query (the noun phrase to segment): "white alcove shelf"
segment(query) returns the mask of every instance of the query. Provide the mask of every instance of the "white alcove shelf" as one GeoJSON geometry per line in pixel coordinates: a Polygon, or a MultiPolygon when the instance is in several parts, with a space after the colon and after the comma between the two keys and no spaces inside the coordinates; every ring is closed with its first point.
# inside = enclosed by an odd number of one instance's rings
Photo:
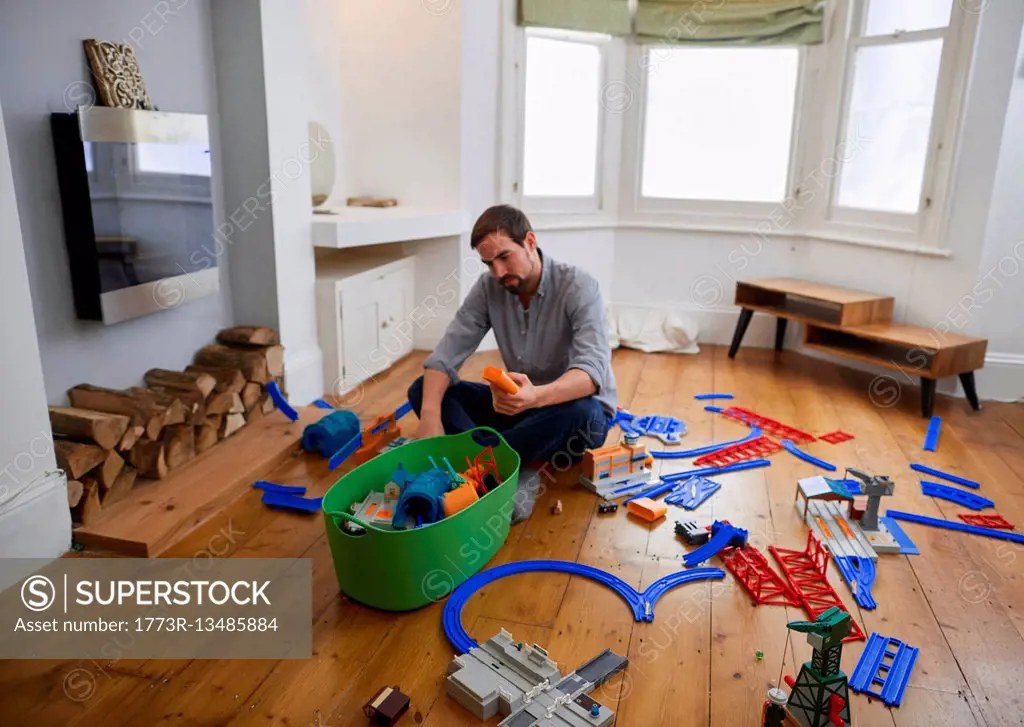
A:
{"type": "Polygon", "coordinates": [[[314,247],[338,249],[461,235],[469,229],[469,217],[467,211],[436,209],[427,207],[399,205],[391,208],[347,207],[330,208],[328,213],[315,214],[312,227],[312,239],[314,247]]]}

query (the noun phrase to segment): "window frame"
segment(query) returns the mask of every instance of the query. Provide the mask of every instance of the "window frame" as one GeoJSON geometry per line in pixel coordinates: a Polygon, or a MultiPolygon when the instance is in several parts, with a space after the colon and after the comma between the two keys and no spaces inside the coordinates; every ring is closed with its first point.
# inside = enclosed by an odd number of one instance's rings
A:
{"type": "Polygon", "coordinates": [[[600,61],[598,83],[600,88],[606,88],[613,80],[612,66],[616,64],[621,54],[615,47],[619,39],[602,34],[544,28],[519,28],[511,40],[514,45],[514,61],[511,73],[513,79],[514,97],[504,99],[512,108],[513,126],[503,135],[506,139],[511,135],[514,140],[510,160],[507,153],[503,155],[507,162],[511,162],[511,174],[502,186],[507,196],[526,212],[544,215],[594,215],[605,211],[608,196],[606,186],[615,176],[608,173],[609,164],[615,162],[614,146],[617,142],[618,131],[611,125],[603,107],[598,102],[597,141],[595,149],[595,177],[593,194],[586,196],[527,196],[523,190],[525,151],[525,111],[527,44],[529,37],[550,39],[593,46],[598,50],[600,61]]]}
{"type": "MultiPolygon", "coordinates": [[[[651,52],[661,49],[670,49],[672,45],[631,44],[630,67],[639,71],[634,80],[640,90],[638,102],[633,105],[630,121],[630,151],[623,157],[630,160],[627,187],[630,191],[630,202],[628,207],[638,219],[653,215],[670,216],[703,224],[718,222],[731,225],[762,221],[784,202],[785,198],[772,202],[682,199],[655,197],[645,197],[642,193],[644,148],[649,69],[651,52]]],[[[792,189],[792,181],[799,164],[802,97],[806,83],[806,50],[798,47],[798,65],[789,153],[784,190],[792,189]]]]}
{"type": "Polygon", "coordinates": [[[844,40],[829,47],[821,67],[818,92],[830,110],[822,124],[822,141],[812,155],[823,160],[831,157],[850,136],[850,104],[852,97],[856,55],[859,48],[909,43],[941,38],[943,43],[917,213],[901,213],[840,206],[838,200],[842,171],[828,177],[827,189],[809,219],[807,233],[816,237],[848,237],[853,241],[866,240],[917,246],[938,251],[947,250],[944,222],[948,219],[950,183],[954,173],[964,97],[977,28],[978,14],[966,12],[959,2],[952,2],[949,24],[944,27],[866,36],[868,0],[839,0],[835,9],[835,36],[844,40]]]}

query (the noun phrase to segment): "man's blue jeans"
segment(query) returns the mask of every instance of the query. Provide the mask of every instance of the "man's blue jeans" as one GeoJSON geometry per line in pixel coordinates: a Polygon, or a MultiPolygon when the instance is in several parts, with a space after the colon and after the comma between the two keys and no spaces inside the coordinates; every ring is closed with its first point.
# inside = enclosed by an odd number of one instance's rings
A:
{"type": "MultiPolygon", "coordinates": [[[[605,440],[609,426],[608,416],[599,402],[591,396],[552,406],[532,409],[515,416],[507,416],[494,412],[490,387],[481,383],[460,381],[450,385],[443,398],[441,410],[442,422],[446,434],[453,434],[484,426],[496,429],[519,455],[523,466],[531,465],[538,469],[547,463],[560,470],[580,460],[585,450],[600,447],[605,440]]],[[[421,411],[423,380],[421,376],[408,389],[408,398],[418,416],[421,411]]]]}

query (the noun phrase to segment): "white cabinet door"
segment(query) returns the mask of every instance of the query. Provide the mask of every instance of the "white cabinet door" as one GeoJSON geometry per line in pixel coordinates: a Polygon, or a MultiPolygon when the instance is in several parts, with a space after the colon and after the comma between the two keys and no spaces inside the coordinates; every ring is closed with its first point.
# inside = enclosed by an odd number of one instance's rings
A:
{"type": "Polygon", "coordinates": [[[378,333],[381,354],[389,366],[412,351],[415,323],[411,319],[413,292],[412,272],[410,268],[403,268],[386,274],[376,281],[378,294],[380,329],[378,333]]]}
{"type": "Polygon", "coordinates": [[[342,324],[343,373],[341,390],[346,391],[383,369],[382,359],[379,353],[379,303],[374,293],[376,288],[371,284],[355,284],[342,290],[340,312],[342,324]]]}

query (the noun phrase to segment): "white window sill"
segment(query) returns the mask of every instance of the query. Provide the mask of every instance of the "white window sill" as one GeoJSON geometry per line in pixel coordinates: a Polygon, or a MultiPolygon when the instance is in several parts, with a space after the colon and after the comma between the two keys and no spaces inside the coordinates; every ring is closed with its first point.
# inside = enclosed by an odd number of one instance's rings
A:
{"type": "Polygon", "coordinates": [[[617,230],[662,230],[680,232],[695,232],[719,234],[746,235],[782,239],[789,241],[800,240],[828,242],[941,258],[952,257],[952,251],[925,245],[852,232],[828,230],[794,230],[776,229],[766,233],[758,231],[754,225],[737,222],[730,224],[715,224],[692,221],[666,220],[615,220],[604,216],[546,215],[531,215],[531,222],[535,231],[557,231],[602,229],[617,230]]]}

